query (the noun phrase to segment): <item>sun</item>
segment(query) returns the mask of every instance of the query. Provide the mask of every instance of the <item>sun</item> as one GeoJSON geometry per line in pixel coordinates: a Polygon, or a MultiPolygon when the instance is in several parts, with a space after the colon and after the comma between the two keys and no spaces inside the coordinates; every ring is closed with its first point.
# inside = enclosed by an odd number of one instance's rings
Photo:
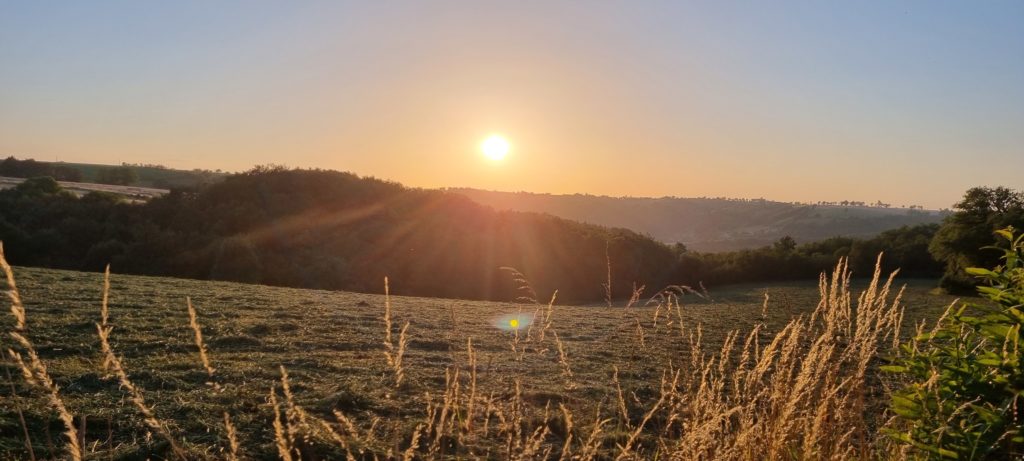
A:
{"type": "Polygon", "coordinates": [[[480,148],[484,155],[493,160],[501,160],[507,155],[510,149],[510,144],[502,135],[495,134],[488,137],[481,143],[480,148]]]}

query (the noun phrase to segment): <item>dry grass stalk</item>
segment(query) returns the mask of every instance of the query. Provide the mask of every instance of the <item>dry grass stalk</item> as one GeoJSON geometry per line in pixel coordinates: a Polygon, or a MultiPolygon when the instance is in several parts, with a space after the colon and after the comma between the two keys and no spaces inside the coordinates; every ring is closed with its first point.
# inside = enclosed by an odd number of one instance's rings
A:
{"type": "Polygon", "coordinates": [[[455,420],[459,406],[459,398],[460,390],[459,377],[460,373],[457,368],[453,370],[449,367],[445,373],[445,380],[446,384],[440,412],[437,413],[437,420],[430,425],[434,428],[434,438],[428,451],[433,457],[442,451],[442,440],[446,434],[453,434],[452,428],[456,426],[455,420]]]}
{"type": "Polygon", "coordinates": [[[109,309],[108,305],[110,285],[110,265],[106,264],[104,272],[103,289],[101,304],[101,324],[104,328],[108,325],[109,315],[109,309]]]}
{"type": "Polygon", "coordinates": [[[198,350],[200,360],[211,381],[214,386],[219,388],[216,383],[213,383],[214,371],[215,371],[210,362],[207,349],[203,339],[200,325],[197,318],[197,313],[189,297],[186,297],[187,308],[189,316],[189,324],[194,333],[194,340],[198,350]]]}
{"type": "Polygon", "coordinates": [[[296,403],[293,395],[291,389],[289,376],[285,367],[282,365],[279,367],[281,375],[281,385],[282,393],[285,398],[285,424],[286,434],[288,441],[294,452],[297,459],[301,459],[301,455],[299,451],[300,432],[304,432],[307,436],[311,431],[306,412],[301,409],[296,403]]]}
{"type": "Polygon", "coordinates": [[[327,422],[318,418],[316,421],[322,431],[326,433],[331,440],[345,451],[347,461],[355,461],[356,459],[351,450],[350,443],[340,434],[327,422]]]}
{"type": "Polygon", "coordinates": [[[523,439],[523,423],[525,415],[525,405],[522,399],[522,390],[521,381],[517,378],[514,382],[514,392],[511,399],[510,398],[506,406],[494,406],[494,413],[498,420],[498,434],[505,436],[505,447],[507,458],[512,459],[515,453],[522,453],[523,439]]]}
{"type": "Polygon", "coordinates": [[[561,365],[563,378],[565,382],[565,387],[568,391],[576,388],[573,376],[574,376],[569,363],[569,359],[563,343],[557,333],[558,332],[554,332],[554,336],[556,343],[559,356],[559,364],[561,365]]]}
{"type": "Polygon", "coordinates": [[[565,426],[565,437],[559,459],[561,461],[566,461],[571,459],[571,449],[573,438],[573,421],[572,414],[568,408],[563,404],[559,402],[559,408],[562,413],[565,426]]]}
{"type": "Polygon", "coordinates": [[[390,296],[389,291],[389,281],[387,277],[384,278],[385,302],[385,309],[383,318],[385,325],[385,338],[384,345],[386,349],[387,358],[389,365],[392,363],[391,351],[393,351],[394,347],[392,339],[392,330],[393,328],[391,314],[390,296]]]}
{"type": "Polygon", "coordinates": [[[538,296],[529,281],[523,273],[512,267],[501,267],[498,269],[509,273],[513,280],[517,285],[516,289],[522,293],[516,300],[532,304],[538,304],[538,296]]]}
{"type": "MultiPolygon", "coordinates": [[[[290,378],[285,368],[281,366],[281,386],[285,401],[285,414],[282,419],[275,391],[270,400],[275,412],[275,438],[279,453],[283,449],[288,450],[289,456],[298,459],[302,458],[301,446],[309,446],[316,437],[323,437],[345,450],[347,461],[357,460],[352,451],[353,447],[350,438],[361,447],[356,448],[359,453],[363,453],[361,446],[376,445],[378,441],[374,435],[379,419],[374,419],[369,429],[365,430],[365,435],[361,435],[352,420],[336,409],[332,411],[338,424],[345,434],[340,433],[326,421],[310,413],[296,403],[291,389],[290,378]]],[[[388,459],[394,458],[389,450],[388,459]]]]}
{"type": "Polygon", "coordinates": [[[12,349],[8,349],[8,354],[18,367],[18,369],[27,383],[32,386],[38,386],[39,383],[31,369],[24,361],[20,354],[12,349]]]}
{"type": "Polygon", "coordinates": [[[631,296],[626,305],[625,308],[628,309],[634,306],[639,300],[643,294],[644,290],[646,289],[646,285],[642,285],[637,287],[635,281],[633,284],[631,296]]]}
{"type": "Polygon", "coordinates": [[[113,328],[108,322],[107,303],[109,296],[109,270],[105,275],[103,302],[101,309],[101,322],[96,325],[103,355],[104,366],[114,373],[118,380],[121,387],[128,391],[131,401],[143,416],[143,421],[148,427],[167,441],[173,454],[180,459],[187,459],[186,453],[180,446],[165,425],[157,419],[154,412],[146,403],[142,393],[130,380],[122,363],[113,350],[109,341],[109,335],[113,328]]]}
{"type": "Polygon", "coordinates": [[[494,403],[495,403],[495,399],[493,391],[486,400],[486,404],[484,412],[484,425],[482,429],[482,436],[486,438],[489,434],[491,416],[495,413],[496,409],[494,403]]]}
{"type": "MultiPolygon", "coordinates": [[[[208,355],[208,351],[202,336],[201,327],[198,321],[197,312],[192,303],[190,297],[186,297],[186,303],[189,316],[189,324],[194,333],[194,341],[197,347],[199,353],[200,361],[206,372],[210,380],[208,384],[212,385],[217,392],[224,390],[214,378],[214,374],[215,370],[212,366],[208,355]]],[[[240,448],[237,438],[237,432],[231,421],[229,413],[226,410],[223,414],[225,433],[228,442],[229,456],[229,460],[237,460],[240,448]]],[[[105,287],[109,287],[109,265],[105,277],[105,287]]],[[[104,309],[106,306],[106,293],[104,293],[104,309]]],[[[106,315],[103,315],[104,323],[106,322],[106,315]]]]}
{"type": "Polygon", "coordinates": [[[39,358],[35,348],[27,337],[23,335],[27,330],[26,312],[16,285],[12,269],[6,260],[3,250],[2,242],[0,245],[0,268],[4,273],[8,287],[7,295],[11,303],[11,312],[15,320],[15,330],[10,332],[10,336],[21,346],[28,357],[27,363],[22,359],[21,355],[10,349],[9,354],[16,362],[30,385],[38,386],[45,391],[49,404],[54,408],[65,427],[65,434],[68,438],[67,453],[72,460],[80,460],[82,456],[82,448],[72,413],[68,410],[60,395],[58,386],[53,382],[44,363],[39,358]]]}
{"type": "Polygon", "coordinates": [[[523,445],[522,451],[518,454],[517,459],[522,460],[543,459],[547,459],[551,451],[551,447],[547,447],[547,452],[541,452],[540,448],[550,431],[550,429],[547,425],[543,425],[535,429],[523,445]]]}
{"type": "Polygon", "coordinates": [[[16,390],[13,379],[8,368],[4,367],[5,373],[11,394],[11,399],[15,408],[24,437],[23,442],[31,460],[35,461],[35,455],[27,423],[22,408],[22,401],[16,390]]]}
{"type": "MultiPolygon", "coordinates": [[[[534,338],[533,335],[534,327],[538,319],[541,315],[541,313],[543,306],[538,303],[535,305],[535,309],[533,314],[528,324],[526,334],[526,342],[532,342],[534,338]]],[[[520,308],[519,312],[521,315],[522,309],[520,308]]]]}
{"type": "Polygon", "coordinates": [[[647,348],[645,331],[638,317],[634,317],[636,325],[636,329],[635,329],[637,340],[642,350],[646,350],[647,348]]]}
{"type": "MultiPolygon", "coordinates": [[[[100,324],[101,328],[106,329],[109,327],[109,301],[110,279],[110,265],[107,264],[104,271],[103,290],[101,304],[101,319],[100,324]]],[[[102,369],[105,373],[109,372],[111,365],[106,355],[103,356],[102,363],[102,369]]]]}
{"type": "Polygon", "coordinates": [[[232,423],[228,413],[224,412],[223,416],[224,420],[224,424],[229,445],[228,459],[231,461],[237,461],[239,458],[240,446],[238,441],[236,428],[232,423]]]}
{"type": "Polygon", "coordinates": [[[587,461],[597,458],[602,441],[600,437],[603,431],[604,426],[612,420],[610,419],[600,419],[600,409],[596,411],[594,423],[591,426],[591,430],[586,441],[582,445],[578,453],[574,459],[587,461]]]}
{"type": "Polygon", "coordinates": [[[468,433],[472,431],[473,427],[473,422],[475,415],[475,405],[477,398],[477,357],[472,345],[472,338],[467,338],[467,355],[468,367],[470,371],[470,386],[468,398],[466,404],[466,413],[463,425],[463,431],[468,433]]]}
{"type": "Polygon", "coordinates": [[[619,379],[619,370],[617,366],[613,366],[613,374],[612,378],[616,391],[620,421],[624,427],[631,429],[632,427],[630,421],[629,414],[623,392],[619,379]]]}
{"type": "Polygon", "coordinates": [[[416,452],[419,448],[421,435],[424,425],[420,424],[415,427],[412,437],[411,436],[410,445],[403,453],[403,461],[413,461],[415,458],[416,452]]]}
{"type": "Polygon", "coordinates": [[[763,350],[758,347],[762,324],[756,325],[743,342],[736,363],[732,352],[740,342],[737,333],[728,334],[718,354],[707,356],[700,350],[701,338],[700,328],[690,334],[691,359],[684,374],[696,378],[669,383],[663,391],[668,417],[659,456],[683,459],[788,459],[794,456],[804,459],[831,459],[870,458],[875,435],[867,430],[873,425],[866,401],[871,390],[866,378],[868,369],[880,346],[891,344],[901,322],[900,292],[891,296],[892,278],[883,279],[877,267],[872,281],[855,303],[849,289],[850,273],[845,261],[841,261],[830,278],[822,277],[819,284],[822,300],[811,314],[794,319],[781,330],[763,350]]]}
{"type": "MultiPolygon", "coordinates": [[[[669,293],[657,303],[652,318],[652,328],[656,330],[661,314],[662,310],[665,310],[665,317],[668,318],[671,314],[671,309],[674,303],[677,307],[679,302],[674,302],[679,298],[673,293],[669,293]]],[[[635,320],[636,318],[639,324],[639,318],[635,316],[635,320]]]]}
{"type": "Polygon", "coordinates": [[[185,452],[171,434],[164,423],[157,419],[155,414],[147,404],[141,391],[130,380],[121,361],[113,351],[108,338],[113,327],[103,327],[97,323],[97,328],[102,351],[106,360],[110,365],[111,369],[117,378],[120,384],[128,393],[131,401],[142,415],[144,423],[152,430],[167,441],[173,454],[180,459],[188,459],[185,452]]]}
{"type": "Polygon", "coordinates": [[[669,304],[668,297],[673,295],[676,299],[680,299],[687,294],[691,294],[703,299],[708,300],[713,299],[701,283],[702,292],[685,285],[669,285],[664,288],[653,295],[644,303],[645,306],[657,303],[669,304]]]}
{"type": "Polygon", "coordinates": [[[393,327],[388,278],[386,276],[384,280],[385,290],[385,309],[383,318],[385,325],[385,354],[388,366],[392,369],[395,381],[395,387],[399,387],[404,379],[403,359],[408,343],[407,331],[409,326],[408,320],[401,328],[397,344],[393,343],[392,332],[393,327]]]}
{"type": "Polygon", "coordinates": [[[543,323],[543,327],[541,330],[539,342],[543,343],[545,340],[547,332],[552,331],[552,321],[553,307],[559,291],[555,290],[546,308],[543,323]]]}
{"type": "MultiPolygon", "coordinates": [[[[666,400],[668,393],[665,376],[662,377],[660,398],[645,414],[638,425],[634,429],[626,443],[619,446],[620,452],[616,460],[630,459],[633,455],[633,447],[639,437],[647,424],[657,411],[661,409],[666,400]]],[[[678,380],[678,373],[675,378],[678,380]]]]}
{"type": "Polygon", "coordinates": [[[286,435],[286,431],[283,423],[279,406],[276,395],[276,388],[272,386],[269,393],[269,403],[273,411],[274,417],[272,424],[274,431],[276,445],[280,458],[284,461],[292,461],[292,445],[289,439],[286,435]]]}
{"type": "Polygon", "coordinates": [[[392,363],[395,376],[395,386],[399,387],[404,379],[404,374],[403,359],[409,340],[407,335],[407,331],[410,323],[407,321],[400,330],[399,339],[396,352],[394,354],[392,363]]]}
{"type": "MultiPolygon", "coordinates": [[[[520,328],[518,324],[512,327],[513,334],[510,340],[510,347],[513,357],[516,362],[522,362],[525,357],[527,347],[519,345],[524,341],[520,334],[520,328]]],[[[520,311],[516,318],[521,318],[521,308],[520,311]]]]}
{"type": "Polygon", "coordinates": [[[27,328],[25,310],[21,300],[19,291],[16,284],[12,269],[5,257],[2,242],[0,242],[0,269],[3,270],[8,288],[6,293],[11,302],[10,310],[15,319],[16,324],[15,331],[25,331],[27,328]]]}

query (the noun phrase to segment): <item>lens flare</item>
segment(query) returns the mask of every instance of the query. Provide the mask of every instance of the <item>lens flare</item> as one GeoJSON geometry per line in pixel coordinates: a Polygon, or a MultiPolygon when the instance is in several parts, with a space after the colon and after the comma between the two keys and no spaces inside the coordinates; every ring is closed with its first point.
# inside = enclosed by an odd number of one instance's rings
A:
{"type": "Polygon", "coordinates": [[[494,327],[504,331],[514,331],[522,329],[529,326],[532,322],[532,316],[524,313],[516,313],[512,314],[507,314],[494,318],[491,323],[494,327]]]}

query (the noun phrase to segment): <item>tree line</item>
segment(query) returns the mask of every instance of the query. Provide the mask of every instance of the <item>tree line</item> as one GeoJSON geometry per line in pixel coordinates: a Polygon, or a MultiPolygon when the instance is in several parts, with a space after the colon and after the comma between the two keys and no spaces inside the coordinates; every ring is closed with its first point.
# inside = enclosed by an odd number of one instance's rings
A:
{"type": "Polygon", "coordinates": [[[0,176],[20,178],[26,178],[48,176],[60,181],[70,181],[74,182],[81,181],[83,177],[82,173],[78,169],[68,166],[46,162],[41,162],[31,159],[19,160],[12,156],[0,161],[0,176]]]}
{"type": "MultiPolygon", "coordinates": [[[[96,271],[110,263],[116,272],[233,281],[308,288],[382,292],[384,276],[390,277],[394,294],[497,300],[513,300],[522,294],[519,285],[501,267],[515,267],[530,280],[538,297],[545,298],[557,289],[562,302],[586,302],[604,299],[610,260],[612,294],[627,297],[636,283],[654,291],[669,284],[705,285],[814,278],[844,256],[856,272],[868,276],[879,251],[886,251],[885,268],[901,267],[907,276],[938,277],[984,260],[962,254],[974,245],[975,251],[991,239],[989,227],[1020,221],[1020,194],[988,189],[971,189],[961,208],[942,225],[905,226],[870,239],[835,238],[801,245],[787,237],[766,248],[723,253],[690,252],[681,244],[667,245],[632,231],[584,224],[543,214],[494,210],[451,192],[406,188],[396,183],[334,171],[258,167],[192,191],[177,190],[144,203],[129,203],[115,195],[96,192],[79,197],[62,190],[52,177],[35,177],[12,189],[0,191],[0,240],[13,264],[96,271]],[[986,191],[1001,197],[988,208],[991,213],[1018,212],[1017,218],[984,219],[978,214],[986,191]],[[981,244],[959,241],[965,235],[986,237],[981,244]],[[969,230],[948,230],[952,227],[978,226],[969,230]]],[[[954,287],[958,276],[946,275],[943,282],[954,287]]]]}

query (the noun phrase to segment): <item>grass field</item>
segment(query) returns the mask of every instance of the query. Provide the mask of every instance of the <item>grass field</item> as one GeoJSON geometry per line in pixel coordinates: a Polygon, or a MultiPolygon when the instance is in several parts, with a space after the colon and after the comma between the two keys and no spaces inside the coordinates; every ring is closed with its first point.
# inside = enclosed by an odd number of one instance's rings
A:
{"type": "MultiPolygon", "coordinates": [[[[645,431],[634,443],[629,436],[638,428],[672,426],[649,409],[659,401],[659,382],[665,374],[691,360],[692,334],[700,330],[702,349],[714,355],[734,329],[745,334],[762,322],[761,348],[794,317],[809,314],[820,301],[817,283],[736,286],[712,291],[710,301],[686,294],[679,310],[649,307],[553,306],[548,329],[543,326],[547,302],[542,301],[538,323],[528,326],[538,306],[391,296],[392,342],[397,345],[401,326],[408,321],[403,381],[399,387],[385,356],[385,296],[121,275],[113,274],[110,291],[111,346],[159,419],[193,458],[230,458],[224,420],[227,411],[237,432],[241,459],[278,459],[269,393],[274,386],[281,401],[281,366],[286,368],[295,404],[313,419],[336,423],[358,459],[400,457],[415,432],[424,434],[415,457],[510,458],[514,445],[521,456],[533,442],[555,460],[565,445],[584,444],[596,420],[609,418],[597,437],[598,458],[615,455],[628,442],[640,453],[657,449],[657,433],[645,431]],[[547,427],[542,433],[511,434],[500,414],[487,411],[474,423],[491,426],[448,433],[477,435],[464,439],[423,430],[421,424],[474,424],[438,413],[448,411],[446,396],[483,406],[519,405],[509,411],[524,418],[520,428],[547,427]],[[199,359],[186,305],[186,296],[195,304],[213,371],[212,380],[199,359]],[[466,346],[471,337],[476,365],[475,398],[458,397],[470,394],[471,357],[466,346]],[[577,428],[567,428],[560,403],[573,415],[577,428]],[[354,430],[331,413],[336,409],[353,423],[354,430]],[[518,331],[509,327],[513,317],[520,322],[518,331]],[[565,443],[568,434],[575,434],[574,442],[565,443]]],[[[168,444],[149,430],[115,376],[103,371],[103,358],[97,334],[103,285],[102,274],[15,267],[15,274],[28,317],[27,333],[74,416],[86,459],[158,459],[168,455],[168,444]]],[[[64,428],[39,391],[26,385],[17,368],[7,364],[20,399],[11,399],[10,386],[4,385],[0,426],[0,451],[12,458],[28,458],[16,407],[23,408],[36,458],[61,457],[65,445],[64,428]]],[[[896,281],[909,284],[903,297],[905,333],[920,319],[935,319],[953,298],[930,294],[933,280],[896,281]]],[[[343,458],[344,451],[326,435],[300,434],[295,451],[307,459],[343,458]]],[[[289,411],[282,418],[297,425],[306,415],[289,411]]],[[[11,332],[15,321],[7,314],[3,328],[11,332]]],[[[854,291],[867,282],[853,279],[854,291]]]]}

